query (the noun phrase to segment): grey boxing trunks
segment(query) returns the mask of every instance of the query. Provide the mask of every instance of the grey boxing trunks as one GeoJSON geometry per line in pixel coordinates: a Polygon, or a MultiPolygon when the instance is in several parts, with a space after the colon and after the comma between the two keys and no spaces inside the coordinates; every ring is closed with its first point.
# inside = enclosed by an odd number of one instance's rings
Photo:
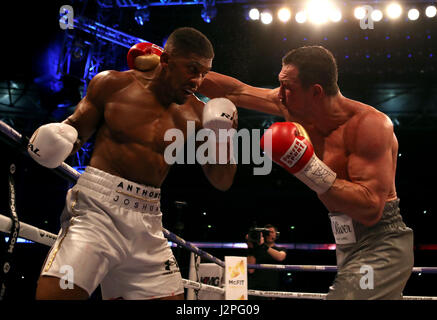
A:
{"type": "Polygon", "coordinates": [[[386,202],[381,220],[371,227],[367,227],[353,220],[344,214],[330,213],[331,224],[336,242],[336,251],[338,271],[335,280],[328,293],[327,299],[344,300],[401,299],[403,290],[411,274],[414,263],[413,240],[413,231],[405,225],[400,214],[399,199],[386,202]]]}

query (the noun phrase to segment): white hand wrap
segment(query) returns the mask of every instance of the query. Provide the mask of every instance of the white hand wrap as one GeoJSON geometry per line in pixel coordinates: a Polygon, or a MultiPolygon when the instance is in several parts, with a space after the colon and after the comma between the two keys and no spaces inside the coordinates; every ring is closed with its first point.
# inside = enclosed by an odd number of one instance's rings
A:
{"type": "Polygon", "coordinates": [[[329,190],[336,178],[337,174],[333,171],[322,161],[314,154],[308,162],[303,169],[296,173],[295,176],[303,182],[318,194],[322,194],[329,190]]]}
{"type": "Polygon", "coordinates": [[[28,152],[34,160],[43,166],[50,168],[55,168],[61,165],[64,160],[69,156],[78,137],[78,131],[73,127],[64,123],[51,123],[42,126],[35,131],[30,140],[28,148],[28,152]]]}

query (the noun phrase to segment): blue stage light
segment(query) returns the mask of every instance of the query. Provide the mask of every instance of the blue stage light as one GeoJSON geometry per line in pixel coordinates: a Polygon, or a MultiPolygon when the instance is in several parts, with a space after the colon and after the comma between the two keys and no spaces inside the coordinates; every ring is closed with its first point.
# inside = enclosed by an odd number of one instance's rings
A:
{"type": "Polygon", "coordinates": [[[201,14],[201,16],[206,23],[210,23],[215,17],[217,13],[217,9],[213,6],[209,5],[207,5],[202,9],[201,14]]]}
{"type": "Polygon", "coordinates": [[[140,8],[142,9],[137,9],[135,13],[135,20],[138,24],[142,26],[147,22],[149,21],[150,17],[150,12],[148,8],[140,8]]]}

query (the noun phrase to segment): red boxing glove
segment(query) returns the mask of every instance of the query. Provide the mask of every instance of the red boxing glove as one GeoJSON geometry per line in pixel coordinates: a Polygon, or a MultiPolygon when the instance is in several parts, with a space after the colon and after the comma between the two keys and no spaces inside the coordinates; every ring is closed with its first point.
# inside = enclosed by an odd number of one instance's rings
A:
{"type": "Polygon", "coordinates": [[[141,71],[146,71],[154,69],[158,64],[160,60],[160,57],[164,49],[152,43],[146,42],[142,42],[144,43],[139,43],[132,46],[128,52],[127,57],[127,64],[130,69],[137,69],[141,71]],[[140,59],[135,59],[140,56],[145,56],[140,59]]]}
{"type": "Polygon", "coordinates": [[[281,166],[289,172],[293,174],[313,190],[319,194],[326,192],[334,182],[336,178],[336,173],[334,172],[315,155],[313,146],[305,130],[300,124],[292,122],[278,122],[273,124],[263,136],[260,142],[261,147],[273,161],[281,166]]]}

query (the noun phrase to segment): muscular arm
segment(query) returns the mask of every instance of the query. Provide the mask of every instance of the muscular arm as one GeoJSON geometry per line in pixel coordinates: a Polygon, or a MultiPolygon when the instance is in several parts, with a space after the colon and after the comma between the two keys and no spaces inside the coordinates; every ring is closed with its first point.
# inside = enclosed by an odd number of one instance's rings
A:
{"type": "MultiPolygon", "coordinates": [[[[236,164],[229,163],[223,164],[218,164],[219,156],[221,151],[220,146],[217,144],[215,145],[217,154],[216,158],[217,162],[216,164],[211,164],[207,163],[202,165],[202,169],[205,175],[211,184],[217,189],[222,191],[226,191],[232,186],[236,171],[237,167],[236,164]]],[[[226,146],[227,150],[226,151],[229,156],[229,160],[231,157],[231,152],[230,143],[228,142],[226,146]]]]}
{"type": "Polygon", "coordinates": [[[88,87],[87,94],[78,104],[73,114],[71,115],[65,120],[63,122],[72,126],[78,131],[78,138],[74,146],[71,154],[76,153],[86,141],[90,138],[97,128],[97,127],[103,116],[104,106],[104,90],[110,76],[110,71],[106,71],[98,74],[91,80],[88,87]]]}
{"type": "Polygon", "coordinates": [[[209,72],[198,90],[202,94],[210,98],[225,97],[232,101],[236,106],[258,111],[279,116],[285,116],[286,110],[282,105],[278,98],[278,92],[279,88],[273,89],[258,88],[256,87],[250,86],[234,78],[214,72],[209,72]]]}
{"type": "Polygon", "coordinates": [[[329,190],[323,194],[319,195],[320,199],[331,212],[338,212],[346,214],[355,220],[367,226],[374,225],[380,220],[385,203],[391,187],[394,182],[394,166],[392,154],[395,142],[392,123],[386,116],[380,113],[373,112],[363,116],[358,121],[353,135],[351,133],[348,143],[350,152],[348,164],[348,173],[350,181],[337,178],[329,190]]]}

